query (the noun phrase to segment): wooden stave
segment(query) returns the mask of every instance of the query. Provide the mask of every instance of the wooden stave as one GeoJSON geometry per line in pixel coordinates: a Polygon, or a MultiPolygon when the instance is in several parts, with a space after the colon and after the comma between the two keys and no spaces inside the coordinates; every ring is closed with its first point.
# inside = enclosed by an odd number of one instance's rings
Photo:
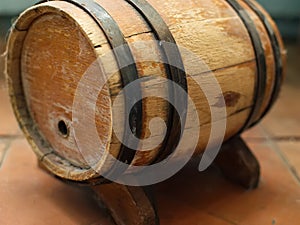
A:
{"type": "MultiPolygon", "coordinates": [[[[70,178],[71,177],[65,177],[65,178],[70,179],[74,179],[74,177],[70,178]]],[[[227,138],[228,138],[233,135],[227,135],[226,139],[227,138]]],[[[61,176],[60,175],[63,177],[66,176],[66,175],[63,175],[63,176],[60,174],[57,175],[61,176]]],[[[203,144],[202,142],[202,146],[203,145],[202,148],[203,148],[204,145],[203,144]]],[[[83,179],[82,178],[79,178],[79,179],[83,179]]],[[[202,151],[201,149],[200,153],[202,151]]],[[[144,163],[147,164],[147,163],[148,162],[144,163]]],[[[87,178],[83,178],[84,179],[85,179],[87,178]]],[[[245,114],[247,114],[246,112],[245,114]]],[[[150,163],[149,161],[148,163],[150,163]]],[[[68,176],[70,175],[67,175],[68,176]]]]}

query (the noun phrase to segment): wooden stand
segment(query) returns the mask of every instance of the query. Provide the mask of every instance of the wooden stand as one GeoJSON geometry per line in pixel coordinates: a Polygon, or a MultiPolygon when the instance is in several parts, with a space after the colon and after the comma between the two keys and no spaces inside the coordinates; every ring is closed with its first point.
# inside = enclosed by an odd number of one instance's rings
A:
{"type": "MultiPolygon", "coordinates": [[[[116,225],[159,225],[159,218],[156,209],[153,196],[151,196],[151,187],[134,187],[113,183],[109,183],[90,187],[96,195],[97,200],[103,204],[109,211],[116,225]]],[[[260,168],[259,163],[246,144],[240,137],[236,137],[223,144],[222,148],[214,162],[221,170],[226,177],[234,182],[239,184],[248,189],[253,189],[258,186],[260,174],[260,168]]],[[[47,171],[44,166],[39,163],[40,168],[47,171]]]]}
{"type": "Polygon", "coordinates": [[[112,217],[117,225],[159,225],[159,219],[153,202],[145,189],[141,187],[131,187],[114,183],[109,184],[94,186],[92,188],[100,202],[104,204],[111,214],[112,217]]]}
{"type": "MultiPolygon", "coordinates": [[[[85,159],[96,159],[99,154],[92,145],[99,139],[103,144],[97,146],[114,157],[133,166],[146,166],[173,150],[172,146],[180,135],[179,120],[167,101],[158,96],[168,96],[181,106],[187,100],[177,93],[173,87],[164,88],[165,79],[171,79],[186,91],[195,106],[191,113],[187,110],[187,118],[183,132],[188,132],[184,148],[188,149],[193,148],[191,139],[199,139],[195,155],[201,155],[210,137],[215,121],[211,114],[212,105],[208,96],[212,96],[215,103],[213,107],[221,108],[226,107],[227,115],[218,115],[216,119],[226,119],[225,137],[230,138],[251,125],[264,116],[276,98],[285,70],[286,52],[278,30],[268,14],[255,3],[247,4],[243,1],[230,1],[212,0],[210,5],[202,1],[168,0],[152,0],[148,3],[141,0],[113,0],[96,0],[82,5],[85,1],[46,1],[28,9],[18,18],[11,30],[8,40],[6,63],[6,72],[11,101],[15,114],[24,133],[45,170],[65,181],[87,181],[91,178],[100,179],[98,172],[114,166],[107,154],[101,154],[101,160],[96,163],[85,159]],[[167,138],[163,137],[162,129],[155,129],[155,139],[162,138],[163,142],[150,151],[139,151],[132,154],[124,146],[116,135],[124,129],[126,112],[130,112],[125,101],[115,101],[117,96],[128,83],[139,79],[144,78],[135,91],[143,97],[148,95],[152,96],[139,102],[130,115],[130,128],[137,137],[142,140],[152,136],[151,129],[146,129],[152,119],[158,117],[168,125],[167,138]],[[81,138],[86,145],[84,149],[80,149],[77,132],[95,131],[96,136],[88,134],[81,138]],[[177,48],[165,48],[170,41],[181,48],[180,55],[177,48]],[[207,88],[199,88],[203,85],[216,91],[221,90],[220,94],[206,92],[207,88]],[[173,70],[179,62],[183,66],[182,71],[173,70]],[[197,115],[201,124],[195,123],[191,115],[197,115]],[[213,79],[217,82],[217,87],[212,83],[213,79]],[[216,100],[224,98],[225,102],[216,100]],[[77,118],[76,114],[85,116],[77,118]],[[185,70],[188,74],[180,74],[185,70]],[[90,167],[92,162],[95,169],[90,167]]],[[[132,187],[110,183],[97,186],[90,185],[98,199],[104,203],[118,225],[147,225],[158,224],[158,218],[154,206],[144,188],[132,187]]],[[[257,187],[259,179],[259,164],[241,137],[234,137],[223,146],[215,162],[225,176],[249,189],[257,187]]],[[[185,151],[178,153],[177,159],[185,158],[185,151]]],[[[123,92],[125,99],[135,99],[128,96],[123,92]]]]}
{"type": "Polygon", "coordinates": [[[260,168],[259,164],[257,160],[241,137],[235,137],[223,144],[222,148],[214,162],[220,169],[226,177],[234,182],[239,184],[248,189],[252,189],[257,188],[259,183],[260,173],[260,168]]]}

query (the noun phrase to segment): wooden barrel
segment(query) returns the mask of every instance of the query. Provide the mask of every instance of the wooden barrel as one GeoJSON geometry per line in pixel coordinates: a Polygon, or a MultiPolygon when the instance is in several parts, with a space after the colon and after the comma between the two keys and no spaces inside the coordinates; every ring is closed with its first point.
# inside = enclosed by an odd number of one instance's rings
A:
{"type": "MultiPolygon", "coordinates": [[[[182,134],[181,128],[185,129],[191,142],[196,141],[196,154],[202,154],[208,143],[214,122],[211,113],[214,108],[226,108],[225,120],[224,141],[239,134],[259,121],[269,110],[277,97],[285,72],[285,62],[286,52],[276,26],[268,14],[255,1],[241,0],[147,0],[97,0],[93,1],[81,0],[68,0],[64,1],[47,1],[34,6],[23,12],[12,27],[8,42],[7,71],[11,100],[16,116],[27,138],[42,164],[50,171],[61,178],[77,181],[97,180],[100,176],[94,168],[105,168],[108,172],[113,166],[107,157],[108,153],[118,160],[134,166],[148,165],[161,161],[174,152],[182,134]],[[124,114],[129,113],[129,127],[136,137],[142,140],[151,137],[149,126],[151,119],[159,117],[166,123],[166,129],[151,127],[156,134],[153,140],[161,140],[159,144],[148,151],[133,151],[121,141],[113,127],[126,128],[124,114]],[[133,96],[127,103],[132,93],[123,91],[123,101],[113,104],[123,88],[140,78],[144,78],[134,90],[143,97],[154,90],[158,96],[168,96],[181,105],[188,107],[187,97],[191,99],[197,112],[199,123],[181,124],[190,119],[189,110],[178,110],[167,101],[159,97],[147,97],[130,107],[133,96]],[[93,124],[105,153],[98,159],[96,155],[98,150],[92,147],[95,141],[94,137],[83,135],[93,129],[93,124]],[[221,93],[211,96],[209,101],[206,91],[202,87],[213,76],[218,85],[207,84],[213,90],[220,86],[221,93]],[[92,123],[80,124],[74,118],[75,97],[78,103],[76,113],[92,123]],[[166,85],[166,80],[170,80],[184,90],[188,96],[182,95],[171,85],[166,85]],[[83,136],[86,151],[79,148],[76,133],[83,136]],[[98,75],[84,80],[87,72],[98,75]],[[87,112],[94,108],[94,116],[87,112]],[[172,48],[167,48],[167,43],[172,44],[172,48]],[[99,92],[98,85],[104,86],[99,92]],[[120,50],[112,52],[113,47],[120,50]]],[[[187,140],[186,149],[192,148],[187,140]]],[[[215,141],[222,141],[221,137],[217,137],[215,141]]]]}

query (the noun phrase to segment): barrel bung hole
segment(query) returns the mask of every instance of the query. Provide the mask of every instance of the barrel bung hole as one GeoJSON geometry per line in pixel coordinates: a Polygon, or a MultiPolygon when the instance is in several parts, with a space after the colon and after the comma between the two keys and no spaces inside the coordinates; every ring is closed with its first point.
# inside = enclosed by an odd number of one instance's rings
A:
{"type": "Polygon", "coordinates": [[[64,137],[68,137],[69,134],[69,130],[67,125],[65,121],[61,120],[58,122],[58,130],[61,136],[62,135],[64,137]]]}

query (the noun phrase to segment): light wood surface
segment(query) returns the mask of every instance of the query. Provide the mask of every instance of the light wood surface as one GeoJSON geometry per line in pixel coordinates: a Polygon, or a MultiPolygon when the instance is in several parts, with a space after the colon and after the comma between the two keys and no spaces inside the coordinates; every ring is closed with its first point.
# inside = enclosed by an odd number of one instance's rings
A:
{"type": "MultiPolygon", "coordinates": [[[[124,124],[124,103],[115,106],[117,110],[113,111],[112,106],[117,95],[122,89],[122,83],[117,64],[113,56],[109,55],[110,47],[103,32],[92,18],[83,10],[70,3],[62,1],[50,1],[31,8],[24,12],[17,21],[10,35],[8,50],[7,71],[10,88],[11,100],[20,123],[35,152],[49,170],[61,177],[74,180],[84,180],[99,176],[90,166],[90,161],[97,157],[97,151],[93,148],[95,140],[86,138],[86,150],[79,149],[75,139],[73,126],[76,121],[72,121],[72,110],[76,88],[86,71],[95,72],[104,77],[113,73],[98,97],[96,105],[95,120],[98,135],[103,144],[106,154],[97,162],[93,162],[93,168],[109,170],[113,164],[107,157],[108,152],[117,158],[121,144],[114,132],[122,132],[124,124]],[[69,131],[65,138],[59,133],[58,126],[59,121],[64,121],[69,131]],[[97,57],[101,58],[104,71],[99,71],[97,57]],[[121,130],[113,131],[113,124],[121,130]]],[[[185,51],[181,51],[184,64],[187,73],[188,93],[196,106],[201,130],[200,137],[194,135],[199,128],[197,124],[188,121],[186,129],[191,139],[199,138],[196,153],[201,155],[207,144],[211,130],[211,107],[224,107],[218,104],[219,95],[214,96],[215,102],[210,106],[204,92],[194,80],[204,80],[214,75],[218,82],[225,98],[227,115],[226,124],[225,140],[233,137],[244,126],[253,105],[256,75],[256,66],[254,50],[248,32],[240,18],[225,0],[203,0],[199,1],[187,0],[169,0],[163,1],[149,0],[150,4],[157,10],[167,24],[177,43],[185,51]],[[191,53],[203,61],[206,66],[199,66],[187,52],[191,53]]],[[[128,43],[132,44],[131,50],[135,59],[140,78],[154,76],[167,78],[163,63],[143,61],[151,56],[158,59],[162,59],[159,47],[149,26],[139,13],[125,1],[119,0],[112,2],[108,0],[96,0],[114,18],[128,43]],[[140,45],[133,44],[141,41],[148,44],[140,45]]],[[[243,1],[238,1],[250,15],[258,30],[265,51],[267,66],[267,77],[266,94],[260,112],[264,111],[269,102],[275,80],[274,58],[270,40],[262,23],[243,1]]],[[[166,122],[168,118],[168,103],[160,98],[145,98],[143,102],[143,123],[142,138],[148,138],[150,134],[149,123],[152,118],[159,117],[166,122]]],[[[160,144],[150,151],[138,151],[132,163],[134,165],[149,165],[163,149],[160,144]]],[[[163,82],[158,84],[153,78],[142,83],[142,95],[155,91],[158,95],[167,95],[168,91],[163,82]]],[[[91,80],[86,87],[89,98],[82,97],[83,102],[88,103],[96,93],[95,83],[100,80],[91,80]]],[[[157,128],[155,138],[160,140],[163,129],[157,128]]],[[[280,34],[268,15],[267,17],[273,25],[279,40],[280,34]]],[[[92,129],[91,124],[86,124],[82,132],[92,129]]],[[[286,53],[283,45],[280,41],[283,60],[286,53]]],[[[89,109],[83,107],[82,113],[89,109]]],[[[191,148],[187,144],[186,149],[191,148]]]]}

